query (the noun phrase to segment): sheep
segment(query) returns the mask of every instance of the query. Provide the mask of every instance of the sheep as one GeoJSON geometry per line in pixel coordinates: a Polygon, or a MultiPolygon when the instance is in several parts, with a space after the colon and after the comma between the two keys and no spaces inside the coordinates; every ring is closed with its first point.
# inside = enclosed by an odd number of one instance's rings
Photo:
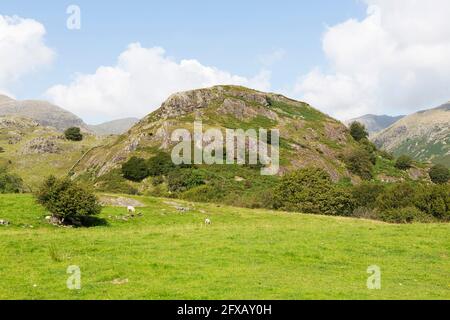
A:
{"type": "Polygon", "coordinates": [[[206,218],[205,221],[205,225],[211,225],[212,223],[210,219],[208,218],[206,218]]]}
{"type": "Polygon", "coordinates": [[[127,209],[128,213],[135,213],[136,211],[135,207],[131,206],[128,206],[127,209]]]}

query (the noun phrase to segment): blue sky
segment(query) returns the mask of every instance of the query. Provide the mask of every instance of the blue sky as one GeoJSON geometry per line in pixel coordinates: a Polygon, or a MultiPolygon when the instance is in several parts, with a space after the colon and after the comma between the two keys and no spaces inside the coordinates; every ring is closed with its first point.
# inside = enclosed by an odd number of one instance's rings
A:
{"type": "Polygon", "coordinates": [[[142,116],[154,110],[173,92],[222,83],[240,84],[263,90],[279,92],[304,101],[337,118],[344,119],[368,113],[397,115],[435,106],[449,100],[448,85],[450,81],[450,2],[446,0],[429,2],[412,0],[378,0],[214,1],[176,1],[100,0],[92,1],[17,0],[1,2],[0,7],[0,90],[19,99],[34,98],[47,99],[94,123],[126,116],[142,116]],[[66,29],[67,7],[73,4],[81,8],[81,30],[66,29]]]}

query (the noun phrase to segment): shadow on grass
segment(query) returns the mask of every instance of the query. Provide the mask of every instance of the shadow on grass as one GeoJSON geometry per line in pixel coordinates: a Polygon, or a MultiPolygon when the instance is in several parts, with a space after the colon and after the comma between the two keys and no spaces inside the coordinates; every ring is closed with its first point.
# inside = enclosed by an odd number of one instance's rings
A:
{"type": "Polygon", "coordinates": [[[103,218],[95,217],[84,217],[82,223],[82,227],[88,228],[99,227],[104,227],[109,226],[109,224],[107,220],[103,218]]]}

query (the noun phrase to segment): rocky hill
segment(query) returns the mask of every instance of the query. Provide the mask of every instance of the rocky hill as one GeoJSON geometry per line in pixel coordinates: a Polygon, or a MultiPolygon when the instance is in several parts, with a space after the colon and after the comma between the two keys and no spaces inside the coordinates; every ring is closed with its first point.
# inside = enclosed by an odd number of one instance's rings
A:
{"type": "MultiPolygon", "coordinates": [[[[132,186],[134,190],[144,193],[153,188],[152,182],[145,180],[141,183],[132,183],[123,179],[120,167],[133,156],[148,159],[162,152],[169,155],[175,144],[171,140],[171,134],[176,129],[183,128],[192,133],[194,120],[202,120],[204,131],[210,128],[217,128],[223,132],[227,129],[278,129],[280,133],[280,166],[279,175],[301,168],[310,167],[319,167],[328,172],[335,182],[345,178],[355,182],[360,181],[359,177],[350,173],[342,159],[342,155],[363,147],[352,138],[344,124],[320,112],[306,103],[293,100],[278,94],[261,92],[237,86],[217,86],[210,88],[177,93],[168,98],[159,109],[144,118],[124,134],[111,143],[90,152],[75,168],[75,177],[93,181],[98,188],[106,191],[129,192],[128,186],[132,186]]],[[[194,169],[199,171],[206,181],[214,181],[219,187],[215,190],[225,193],[229,190],[249,193],[249,197],[265,191],[277,177],[262,177],[259,171],[246,166],[220,165],[196,165],[194,169]]],[[[402,179],[403,173],[395,171],[391,162],[384,162],[376,167],[375,176],[381,180],[391,179],[395,180],[402,179]]]]}
{"type": "Polygon", "coordinates": [[[450,167],[450,102],[439,107],[433,109],[421,111],[406,117],[400,120],[390,127],[379,133],[373,137],[373,141],[380,147],[397,155],[406,154],[411,156],[415,159],[421,161],[430,161],[434,163],[442,163],[450,167]]]}
{"type": "Polygon", "coordinates": [[[386,115],[375,115],[369,114],[363,116],[345,121],[344,123],[348,126],[355,121],[364,124],[366,128],[370,135],[373,135],[387,128],[405,116],[399,116],[395,117],[386,115]]]}
{"type": "Polygon", "coordinates": [[[0,94],[0,116],[8,116],[25,117],[34,120],[41,125],[53,127],[60,131],[62,131],[70,127],[79,127],[86,131],[88,130],[87,125],[77,116],[65,110],[46,101],[30,100],[19,101],[0,94]]]}
{"type": "Polygon", "coordinates": [[[136,124],[139,120],[138,118],[123,118],[125,119],[120,119],[107,122],[97,125],[88,125],[89,129],[94,133],[100,135],[119,135],[124,133],[128,131],[132,126],[136,124]]]}
{"type": "Polygon", "coordinates": [[[0,167],[5,165],[8,169],[17,174],[24,180],[28,189],[32,189],[41,183],[46,176],[53,175],[60,176],[68,174],[71,168],[87,151],[96,146],[104,143],[104,138],[98,137],[85,133],[83,141],[79,142],[67,141],[59,131],[52,127],[43,126],[35,120],[14,116],[0,116],[0,145],[2,152],[0,154],[0,167]]]}

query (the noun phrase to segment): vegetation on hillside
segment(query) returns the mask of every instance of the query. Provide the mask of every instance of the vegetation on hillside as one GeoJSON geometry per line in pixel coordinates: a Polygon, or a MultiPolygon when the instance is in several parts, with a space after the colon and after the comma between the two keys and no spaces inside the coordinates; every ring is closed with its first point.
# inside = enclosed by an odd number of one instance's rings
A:
{"type": "Polygon", "coordinates": [[[64,132],[65,138],[71,141],[82,141],[83,139],[83,135],[79,127],[73,127],[66,129],[64,132]]]}

